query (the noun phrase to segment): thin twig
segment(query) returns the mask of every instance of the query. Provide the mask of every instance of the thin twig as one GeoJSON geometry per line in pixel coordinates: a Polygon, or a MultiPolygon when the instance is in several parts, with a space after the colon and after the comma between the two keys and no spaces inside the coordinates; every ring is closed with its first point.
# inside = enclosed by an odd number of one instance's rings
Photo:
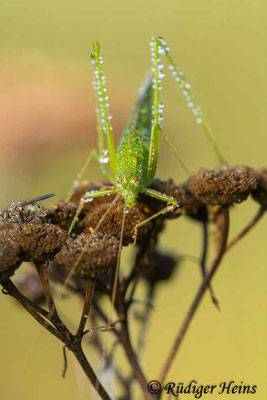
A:
{"type": "Polygon", "coordinates": [[[147,385],[147,381],[137,359],[136,353],[133,348],[130,339],[128,331],[128,329],[126,321],[124,320],[121,327],[120,333],[120,337],[121,343],[127,356],[129,362],[132,367],[133,373],[141,388],[144,396],[144,399],[148,400],[152,400],[153,398],[149,392],[148,393],[147,385]]]}
{"type": "MultiPolygon", "coordinates": [[[[206,262],[208,250],[208,225],[207,220],[205,217],[202,222],[203,232],[203,243],[201,261],[201,269],[203,277],[203,279],[205,279],[206,273],[206,262]]],[[[208,286],[208,287],[211,297],[213,304],[218,308],[216,309],[220,310],[219,303],[215,295],[212,287],[210,283],[208,286]]]]}
{"type": "Polygon", "coordinates": [[[57,311],[53,296],[52,295],[48,278],[47,267],[45,264],[39,263],[35,263],[40,279],[43,289],[48,305],[49,311],[48,315],[48,319],[53,323],[61,334],[65,339],[66,341],[70,341],[72,337],[72,335],[60,318],[57,311]]]}
{"type": "Polygon", "coordinates": [[[79,325],[75,336],[78,340],[82,338],[86,322],[87,321],[91,306],[92,302],[95,284],[95,279],[89,279],[87,283],[85,296],[83,309],[79,325]]]}
{"type": "Polygon", "coordinates": [[[3,293],[4,293],[11,296],[17,300],[25,309],[26,311],[30,313],[35,320],[43,327],[46,329],[64,343],[64,340],[58,331],[51,324],[48,320],[43,317],[49,314],[44,310],[39,307],[40,306],[35,306],[31,301],[21,294],[12,282],[11,280],[8,280],[1,283],[4,289],[3,293]],[[40,310],[42,310],[41,315],[40,314],[40,310]]]}
{"type": "Polygon", "coordinates": [[[145,307],[143,313],[143,317],[141,322],[141,326],[138,337],[137,344],[137,353],[140,359],[141,354],[142,354],[147,337],[147,333],[151,314],[153,300],[155,292],[155,290],[154,292],[155,286],[153,285],[149,285],[147,297],[145,307]]]}
{"type": "Polygon", "coordinates": [[[228,207],[223,206],[221,211],[222,217],[220,247],[210,270],[206,275],[204,280],[201,285],[188,311],[172,347],[166,360],[160,373],[158,380],[160,382],[164,382],[165,379],[175,357],[180,347],[191,322],[206,291],[208,286],[216,272],[225,253],[229,228],[229,211],[228,207]]]}
{"type": "MultiPolygon", "coordinates": [[[[121,321],[122,323],[120,331],[113,327],[112,331],[118,338],[123,347],[127,357],[128,361],[131,366],[134,375],[142,390],[144,395],[144,399],[151,400],[152,398],[148,392],[147,387],[147,382],[143,372],[139,364],[137,359],[136,354],[132,347],[129,336],[127,324],[125,318],[121,321]]],[[[107,317],[99,306],[100,305],[94,303],[94,307],[98,314],[105,323],[109,322],[107,317]]],[[[120,300],[121,296],[118,296],[116,302],[117,308],[122,309],[117,305],[120,300]]]]}
{"type": "Polygon", "coordinates": [[[110,396],[108,394],[98,379],[95,373],[87,359],[82,349],[82,347],[80,341],[74,341],[67,346],[70,350],[71,350],[88,378],[95,389],[99,395],[103,400],[111,400],[110,396]]]}
{"type": "Polygon", "coordinates": [[[229,242],[226,248],[226,251],[230,250],[234,245],[250,231],[262,217],[264,214],[266,210],[264,207],[260,207],[260,209],[259,209],[254,217],[236,237],[229,242]]]}

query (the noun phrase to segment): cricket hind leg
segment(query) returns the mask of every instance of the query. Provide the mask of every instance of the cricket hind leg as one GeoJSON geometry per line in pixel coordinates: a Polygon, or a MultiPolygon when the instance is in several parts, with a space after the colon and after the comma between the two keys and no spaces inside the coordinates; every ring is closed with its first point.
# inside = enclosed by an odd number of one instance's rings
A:
{"type": "Polygon", "coordinates": [[[168,212],[172,211],[178,207],[179,207],[177,200],[170,196],[168,196],[157,191],[153,189],[147,188],[141,190],[141,192],[151,197],[167,203],[168,203],[172,204],[168,206],[159,211],[148,218],[135,225],[134,230],[134,244],[136,244],[137,239],[138,229],[143,225],[157,217],[168,212]]]}
{"type": "Polygon", "coordinates": [[[204,114],[202,109],[197,100],[191,88],[191,84],[187,81],[182,70],[174,61],[170,53],[170,49],[169,47],[162,37],[158,37],[155,39],[157,41],[161,54],[165,55],[171,71],[175,79],[182,91],[182,93],[185,97],[188,107],[191,109],[194,116],[197,124],[202,125],[206,136],[212,147],[215,153],[220,164],[224,164],[225,160],[219,148],[214,134],[204,114]]]}
{"type": "Polygon", "coordinates": [[[154,179],[157,167],[158,158],[159,154],[159,144],[160,134],[162,136],[179,162],[186,171],[189,176],[190,174],[188,169],[185,165],[174,146],[168,138],[166,134],[162,131],[163,111],[164,106],[160,99],[161,82],[164,77],[163,69],[163,65],[160,57],[162,53],[161,46],[157,38],[153,38],[151,42],[151,56],[152,62],[153,80],[153,88],[154,92],[152,110],[152,121],[149,154],[147,176],[147,182],[150,182],[154,179]]]}

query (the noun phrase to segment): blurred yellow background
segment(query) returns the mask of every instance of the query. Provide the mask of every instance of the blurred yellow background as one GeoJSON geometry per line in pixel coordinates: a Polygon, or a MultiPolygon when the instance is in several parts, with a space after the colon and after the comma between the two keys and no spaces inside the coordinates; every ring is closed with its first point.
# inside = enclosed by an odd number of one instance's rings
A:
{"type": "MultiPolygon", "coordinates": [[[[96,136],[90,52],[92,42],[96,40],[102,43],[105,72],[117,140],[126,123],[140,83],[150,67],[149,39],[154,35],[162,35],[170,45],[174,58],[183,69],[215,132],[221,149],[230,164],[245,164],[261,168],[266,161],[264,47],[264,26],[266,22],[266,7],[263,1],[226,0],[102,1],[39,0],[34,2],[23,0],[2,0],[0,16],[1,35],[0,94],[0,167],[1,185],[0,208],[5,206],[11,201],[56,192],[58,200],[64,195],[89,151],[96,146],[96,136]]],[[[266,399],[266,304],[265,255],[266,231],[262,220],[258,226],[227,255],[214,281],[214,288],[222,309],[219,313],[206,296],[191,326],[180,353],[169,373],[168,381],[188,382],[192,378],[207,385],[232,380],[258,386],[256,395],[219,397],[223,399],[262,400],[266,399]]],[[[0,398],[16,400],[33,399],[96,399],[76,363],[72,360],[65,381],[61,377],[63,361],[61,344],[42,329],[9,298],[1,295],[0,302],[1,325],[0,338],[0,398]]],[[[175,279],[161,286],[156,300],[145,353],[144,366],[148,379],[156,378],[182,319],[200,282],[200,274],[195,263],[185,261],[175,279]]],[[[217,161],[200,127],[196,125],[193,118],[172,78],[168,74],[162,88],[165,105],[164,127],[190,170],[195,171],[202,167],[215,166],[217,161]]],[[[201,227],[185,218],[170,222],[160,241],[161,248],[177,253],[199,256],[201,246],[201,227]]],[[[163,142],[157,176],[181,182],[187,177],[163,142]]],[[[231,210],[231,236],[235,235],[257,211],[257,204],[250,199],[231,210]]],[[[78,312],[79,302],[70,302],[68,307],[61,301],[66,316],[78,312]]],[[[91,180],[102,179],[98,169],[93,163],[86,177],[91,180]]],[[[216,400],[214,396],[206,395],[204,399],[216,400]]],[[[193,399],[188,395],[181,398],[193,399]]]]}

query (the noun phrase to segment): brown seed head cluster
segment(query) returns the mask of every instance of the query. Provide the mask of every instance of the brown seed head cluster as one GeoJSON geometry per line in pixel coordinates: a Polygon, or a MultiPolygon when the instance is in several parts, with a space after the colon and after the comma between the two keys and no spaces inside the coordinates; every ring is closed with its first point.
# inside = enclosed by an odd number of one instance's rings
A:
{"type": "Polygon", "coordinates": [[[82,233],[75,239],[69,238],[60,252],[56,255],[55,260],[58,264],[64,265],[71,273],[82,278],[89,279],[95,278],[106,273],[108,269],[115,266],[118,254],[119,242],[114,236],[98,232],[96,233],[82,233]]]}
{"type": "Polygon", "coordinates": [[[202,169],[194,176],[190,180],[188,184],[188,188],[193,195],[203,203],[211,205],[230,205],[234,203],[239,203],[246,199],[251,192],[257,188],[257,180],[250,168],[245,166],[239,167],[230,167],[226,166],[221,168],[202,169]]]}
{"type": "Polygon", "coordinates": [[[61,248],[67,238],[67,233],[58,226],[50,224],[25,223],[21,224],[9,222],[1,226],[0,235],[0,260],[1,280],[5,279],[6,274],[7,275],[11,276],[23,261],[29,261],[44,262],[53,259],[55,255],[61,248]],[[4,274],[7,269],[9,272],[4,274]]]}
{"type": "MultiPolygon", "coordinates": [[[[75,191],[69,202],[62,202],[45,208],[36,203],[25,206],[20,202],[14,202],[5,210],[1,210],[4,215],[3,224],[0,229],[0,268],[2,281],[10,277],[23,261],[32,261],[41,263],[55,259],[69,270],[76,262],[78,275],[84,277],[98,276],[114,265],[118,250],[118,242],[120,238],[122,223],[122,218],[125,206],[121,198],[114,204],[110,204],[115,196],[102,196],[86,204],[73,231],[72,237],[68,239],[67,232],[74,217],[81,197],[85,192],[93,190],[109,189],[113,186],[109,183],[99,184],[83,182],[75,191]]],[[[179,205],[175,210],[164,214],[140,227],[138,231],[137,242],[141,244],[154,231],[160,232],[164,226],[164,220],[178,217],[183,214],[202,222],[208,218],[208,206],[212,205],[227,206],[243,201],[250,193],[266,210],[267,204],[267,169],[257,170],[246,166],[238,167],[225,166],[220,168],[202,169],[181,186],[177,186],[171,179],[165,182],[158,179],[153,181],[151,188],[176,199],[179,205]]],[[[123,246],[133,243],[136,225],[166,207],[166,203],[140,193],[137,204],[126,211],[123,237],[123,246]]]]}

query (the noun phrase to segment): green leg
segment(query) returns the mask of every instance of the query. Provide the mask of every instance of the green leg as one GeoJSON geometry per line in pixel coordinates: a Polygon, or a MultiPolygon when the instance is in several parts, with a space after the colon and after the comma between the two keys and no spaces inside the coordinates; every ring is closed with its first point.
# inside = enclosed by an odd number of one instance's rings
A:
{"type": "Polygon", "coordinates": [[[86,159],[84,164],[81,169],[78,173],[75,179],[71,188],[66,196],[65,200],[66,202],[70,201],[71,198],[75,190],[80,184],[88,166],[92,159],[94,157],[97,161],[104,176],[105,176],[113,183],[114,180],[110,173],[107,170],[102,160],[101,161],[101,156],[98,155],[96,150],[95,149],[91,151],[89,155],[86,159]]]}
{"type": "Polygon", "coordinates": [[[178,203],[176,199],[170,196],[163,194],[162,193],[150,188],[145,188],[139,191],[151,197],[155,198],[164,202],[174,204],[172,205],[178,206],[178,203]]]}
{"type": "Polygon", "coordinates": [[[73,184],[71,188],[68,192],[65,198],[66,203],[67,202],[70,201],[71,198],[75,190],[80,184],[83,176],[91,160],[92,160],[93,154],[95,150],[92,150],[86,159],[81,169],[76,176],[76,177],[73,182],[73,184]]]}
{"type": "Polygon", "coordinates": [[[158,162],[159,148],[159,143],[160,135],[162,135],[164,139],[172,151],[187,173],[189,175],[190,175],[189,171],[181,159],[177,151],[166,135],[162,130],[162,123],[163,117],[162,115],[164,106],[160,99],[159,93],[161,89],[161,81],[164,76],[163,69],[163,65],[160,57],[162,53],[162,46],[157,38],[153,38],[151,42],[152,69],[153,71],[153,87],[154,91],[153,102],[153,119],[152,124],[150,145],[149,154],[148,168],[147,175],[147,183],[149,183],[154,179],[157,167],[158,162]]]}
{"type": "Polygon", "coordinates": [[[171,205],[166,207],[160,211],[154,214],[150,217],[137,224],[134,228],[134,246],[136,243],[138,233],[138,229],[143,225],[155,218],[161,215],[174,210],[176,207],[175,205],[171,205]]]}
{"type": "Polygon", "coordinates": [[[81,213],[85,203],[89,201],[91,201],[95,198],[108,195],[117,194],[117,191],[115,190],[102,190],[98,191],[86,192],[84,195],[80,200],[79,205],[77,209],[76,213],[73,219],[70,227],[68,231],[68,235],[70,235],[75,225],[79,218],[80,213],[81,213]]]}
{"type": "Polygon", "coordinates": [[[95,42],[93,45],[91,56],[92,63],[94,67],[94,87],[96,91],[97,103],[97,111],[98,129],[98,133],[100,133],[99,140],[99,144],[100,148],[104,146],[104,142],[106,142],[111,170],[114,176],[116,176],[117,168],[117,163],[116,152],[113,135],[113,130],[111,124],[111,116],[109,110],[109,105],[107,101],[108,98],[105,83],[105,78],[102,67],[103,60],[99,43],[95,42]]]}
{"type": "Polygon", "coordinates": [[[156,39],[152,39],[151,44],[151,55],[152,61],[153,79],[152,77],[154,93],[153,94],[152,115],[151,136],[150,141],[149,156],[147,174],[147,183],[151,182],[154,179],[157,167],[159,154],[159,142],[160,134],[159,130],[160,122],[162,117],[161,114],[162,110],[161,108],[161,104],[159,100],[159,92],[162,86],[160,86],[163,75],[161,72],[161,67],[162,65],[159,54],[159,45],[156,39]]]}
{"type": "Polygon", "coordinates": [[[137,224],[134,229],[134,244],[136,244],[138,230],[141,226],[163,214],[172,211],[178,207],[179,207],[177,200],[172,197],[168,196],[157,191],[152,189],[146,188],[148,189],[143,189],[141,192],[159,200],[164,201],[168,203],[171,203],[172,205],[166,207],[154,214],[150,217],[137,224]]]}
{"type": "Polygon", "coordinates": [[[100,156],[94,149],[94,153],[93,154],[99,165],[102,172],[104,176],[108,178],[109,181],[115,185],[114,179],[112,175],[107,169],[105,166],[105,164],[107,164],[109,159],[108,156],[108,152],[104,151],[102,151],[102,155],[100,152],[100,156]],[[107,161],[105,163],[104,160],[106,157],[107,161]]]}
{"type": "Polygon", "coordinates": [[[194,116],[197,124],[202,125],[205,132],[206,136],[210,143],[220,163],[223,164],[225,160],[217,144],[215,135],[214,134],[193,92],[190,83],[187,81],[181,68],[177,66],[170,54],[170,49],[162,37],[158,37],[153,40],[157,40],[158,44],[161,54],[165,55],[169,65],[169,69],[170,69],[176,81],[181,89],[182,93],[185,97],[188,107],[191,109],[194,116]]]}
{"type": "Polygon", "coordinates": [[[165,141],[169,147],[173,152],[175,156],[187,174],[190,176],[192,175],[191,173],[179,155],[175,147],[171,142],[168,137],[162,129],[161,127],[160,129],[160,133],[165,141]]]}

